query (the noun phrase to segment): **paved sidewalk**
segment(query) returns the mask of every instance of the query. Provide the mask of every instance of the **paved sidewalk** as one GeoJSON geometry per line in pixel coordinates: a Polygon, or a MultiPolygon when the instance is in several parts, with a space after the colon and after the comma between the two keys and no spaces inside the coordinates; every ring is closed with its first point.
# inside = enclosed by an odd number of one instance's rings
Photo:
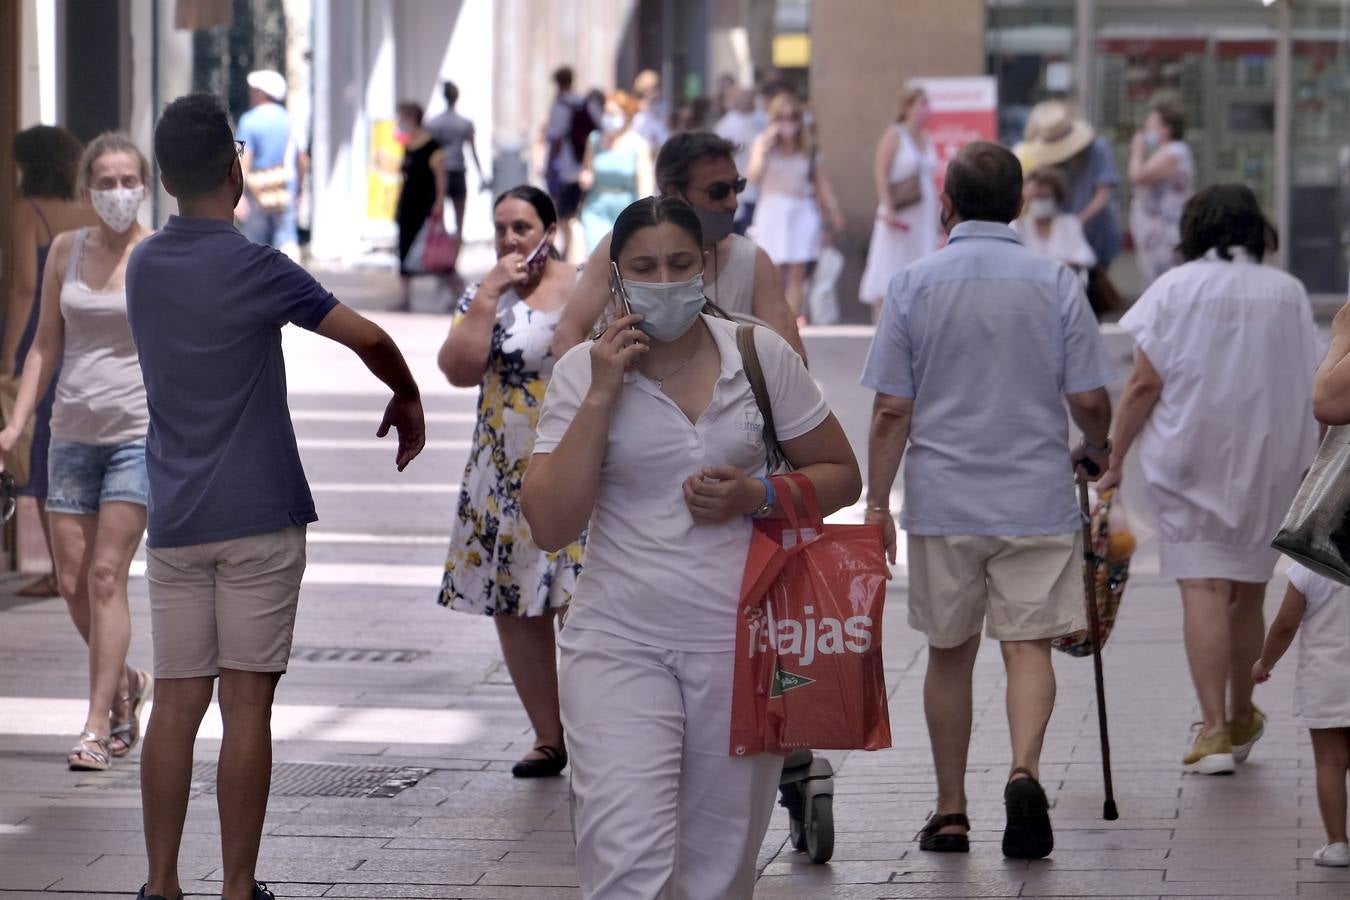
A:
{"type": "MultiPolygon", "coordinates": [[[[450,389],[434,372],[434,354],[447,326],[442,316],[382,317],[411,358],[426,389],[432,445],[406,474],[394,475],[391,447],[372,438],[383,400],[376,384],[350,372],[355,361],[310,335],[287,333],[292,409],[322,520],[311,529],[310,560],[291,671],[282,683],[274,725],[278,766],[259,873],[282,897],[577,898],[565,780],[517,782],[508,768],[530,745],[530,732],[502,666],[490,620],[447,613],[432,602],[473,415],[474,393],[450,389]],[[386,784],[386,794],[415,779],[417,783],[388,797],[346,796],[386,784]]],[[[1155,547],[1145,540],[1106,661],[1120,821],[1104,823],[1090,661],[1056,657],[1061,699],[1047,739],[1043,778],[1054,804],[1057,850],[1049,861],[1005,862],[999,851],[1007,757],[1001,666],[995,646],[981,650],[976,679],[977,722],[971,756],[972,854],[958,859],[921,853],[911,839],[931,809],[932,773],[920,701],[923,643],[906,627],[903,577],[889,596],[885,640],[895,748],[877,753],[836,754],[836,857],[828,866],[813,866],[786,845],[786,818],[777,814],[761,856],[760,898],[1043,897],[1349,897],[1350,872],[1312,867],[1310,853],[1322,843],[1308,741],[1289,721],[1293,666],[1285,663],[1257,698],[1272,716],[1267,735],[1235,778],[1182,776],[1179,764],[1196,711],[1182,650],[1177,591],[1156,577],[1155,547]]],[[[25,602],[11,594],[11,579],[0,585],[0,898],[129,896],[144,879],[136,753],[104,775],[69,774],[62,759],[84,714],[85,657],[60,600],[25,602]]],[[[181,865],[190,894],[219,896],[221,876],[210,767],[218,745],[218,723],[210,723],[198,747],[199,771],[181,865]]],[[[863,448],[870,399],[855,384],[863,337],[811,337],[812,364],[856,447],[863,448]]],[[[133,577],[133,665],[150,661],[144,579],[133,577]]],[[[1275,582],[1269,597],[1272,612],[1283,583],[1275,582]]]]}

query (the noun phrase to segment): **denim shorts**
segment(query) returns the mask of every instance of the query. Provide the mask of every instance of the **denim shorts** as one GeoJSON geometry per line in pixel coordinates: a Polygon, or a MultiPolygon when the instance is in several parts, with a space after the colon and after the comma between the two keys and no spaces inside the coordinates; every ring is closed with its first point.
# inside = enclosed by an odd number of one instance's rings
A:
{"type": "Polygon", "coordinates": [[[148,479],[145,460],[145,439],[118,444],[94,445],[64,441],[53,438],[50,445],[48,470],[49,481],[46,512],[79,515],[97,515],[102,502],[119,501],[147,505],[148,479]]]}

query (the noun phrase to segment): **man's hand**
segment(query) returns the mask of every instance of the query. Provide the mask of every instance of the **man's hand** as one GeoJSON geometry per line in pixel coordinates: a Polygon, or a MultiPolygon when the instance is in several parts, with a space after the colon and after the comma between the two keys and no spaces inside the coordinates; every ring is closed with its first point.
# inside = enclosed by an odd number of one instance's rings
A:
{"type": "Polygon", "coordinates": [[[1084,440],[1071,452],[1071,459],[1074,470],[1082,472],[1086,480],[1093,482],[1099,481],[1104,478],[1110,468],[1109,448],[1104,449],[1091,447],[1084,440]]]}
{"type": "Polygon", "coordinates": [[[883,529],[883,540],[887,559],[893,566],[897,561],[897,527],[893,516],[889,511],[873,510],[866,510],[863,521],[868,524],[881,524],[883,529]]]}
{"type": "Polygon", "coordinates": [[[397,470],[401,473],[406,467],[422,450],[425,444],[425,429],[423,408],[419,397],[403,398],[396,396],[390,400],[376,436],[383,439],[392,427],[397,431],[398,445],[396,460],[397,470]]]}
{"type": "Polygon", "coordinates": [[[705,524],[719,523],[738,516],[748,515],[763,505],[767,491],[759,479],[749,477],[737,468],[724,466],[707,468],[687,479],[682,486],[686,503],[695,522],[705,524]]]}

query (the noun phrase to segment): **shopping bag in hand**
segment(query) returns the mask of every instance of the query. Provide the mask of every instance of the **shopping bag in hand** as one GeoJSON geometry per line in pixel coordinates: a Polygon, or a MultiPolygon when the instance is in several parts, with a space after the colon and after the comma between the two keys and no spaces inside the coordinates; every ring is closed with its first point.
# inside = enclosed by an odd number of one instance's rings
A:
{"type": "Polygon", "coordinates": [[[446,231],[441,214],[434,213],[426,221],[416,236],[404,264],[408,270],[428,274],[449,274],[455,270],[459,248],[458,237],[446,231]]]}
{"type": "Polygon", "coordinates": [[[1136,539],[1129,527],[1128,519],[1115,491],[1106,491],[1099,497],[1090,519],[1091,547],[1085,549],[1085,563],[1093,574],[1099,634],[1095,639],[1089,627],[1054,639],[1051,646],[1074,657],[1090,657],[1099,643],[1103,648],[1113,629],[1128,578],[1130,559],[1136,547],[1136,539]]]}
{"type": "Polygon", "coordinates": [[[883,611],[887,573],[880,525],[824,525],[813,485],[802,473],[774,477],[775,490],[787,520],[756,520],[746,567],[737,619],[730,753],[737,756],[762,752],[785,753],[797,748],[877,750],[892,745],[881,647],[883,611]],[[799,489],[807,517],[799,521],[790,495],[789,481],[799,489]]]}

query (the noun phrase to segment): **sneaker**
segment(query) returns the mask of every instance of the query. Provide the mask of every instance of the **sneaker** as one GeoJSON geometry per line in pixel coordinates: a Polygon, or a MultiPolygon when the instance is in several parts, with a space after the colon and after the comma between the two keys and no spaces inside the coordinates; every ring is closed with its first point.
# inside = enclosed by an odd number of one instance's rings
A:
{"type": "Polygon", "coordinates": [[[1232,721],[1227,722],[1231,740],[1233,756],[1237,763],[1244,763],[1248,757],[1254,744],[1263,736],[1267,715],[1254,705],[1251,717],[1245,725],[1232,721]]]}
{"type": "Polygon", "coordinates": [[[1233,744],[1227,732],[1215,735],[1205,735],[1202,730],[1197,736],[1190,752],[1183,757],[1183,766],[1187,772],[1209,775],[1234,774],[1236,767],[1233,744]]]}
{"type": "Polygon", "coordinates": [[[1329,867],[1350,867],[1350,845],[1345,842],[1327,844],[1314,853],[1313,858],[1315,865],[1329,867]]]}

